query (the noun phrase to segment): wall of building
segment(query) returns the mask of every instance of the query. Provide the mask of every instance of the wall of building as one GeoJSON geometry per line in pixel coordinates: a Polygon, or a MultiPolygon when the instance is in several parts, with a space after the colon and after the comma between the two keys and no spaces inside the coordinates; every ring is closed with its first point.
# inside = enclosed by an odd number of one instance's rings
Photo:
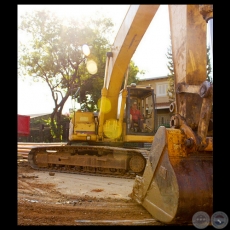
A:
{"type": "Polygon", "coordinates": [[[143,79],[138,82],[138,85],[151,85],[152,88],[153,86],[156,96],[156,103],[162,103],[169,102],[169,100],[167,94],[168,81],[168,77],[166,76],[167,77],[151,78],[147,79],[143,79]]]}
{"type": "Polygon", "coordinates": [[[170,120],[171,116],[171,114],[169,110],[170,102],[167,94],[168,80],[168,76],[162,76],[162,77],[143,79],[141,79],[138,83],[138,85],[150,85],[154,90],[156,97],[157,118],[158,122],[158,126],[163,125],[167,127],[169,127],[170,120]]]}

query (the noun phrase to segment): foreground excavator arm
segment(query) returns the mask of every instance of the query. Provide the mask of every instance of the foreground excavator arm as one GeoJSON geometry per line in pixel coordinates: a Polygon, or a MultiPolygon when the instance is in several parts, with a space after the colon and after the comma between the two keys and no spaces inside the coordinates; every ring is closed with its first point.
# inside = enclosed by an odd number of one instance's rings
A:
{"type": "MultiPolygon", "coordinates": [[[[172,43],[172,50],[174,67],[175,79],[176,102],[175,111],[176,115],[171,120],[171,126],[177,128],[183,124],[185,127],[185,122],[181,120],[185,117],[187,129],[192,129],[197,135],[193,135],[193,138],[187,143],[190,147],[195,146],[201,150],[212,144],[210,139],[206,139],[210,119],[212,110],[212,84],[206,81],[207,73],[207,50],[206,46],[207,42],[206,36],[207,32],[206,29],[207,27],[206,22],[201,14],[199,5],[169,5],[169,13],[172,43]]],[[[192,135],[190,132],[188,136],[192,135]]]]}
{"type": "Polygon", "coordinates": [[[194,214],[200,211],[206,212],[210,217],[213,213],[213,139],[210,124],[212,109],[212,100],[213,92],[211,83],[206,81],[207,73],[206,69],[207,61],[206,36],[207,21],[213,17],[212,10],[212,6],[194,5],[169,5],[169,12],[175,80],[176,101],[169,107],[174,114],[170,121],[171,128],[160,127],[155,136],[151,147],[150,154],[143,176],[136,176],[131,197],[146,208],[152,215],[156,219],[167,224],[178,223],[191,223],[194,214]]]}

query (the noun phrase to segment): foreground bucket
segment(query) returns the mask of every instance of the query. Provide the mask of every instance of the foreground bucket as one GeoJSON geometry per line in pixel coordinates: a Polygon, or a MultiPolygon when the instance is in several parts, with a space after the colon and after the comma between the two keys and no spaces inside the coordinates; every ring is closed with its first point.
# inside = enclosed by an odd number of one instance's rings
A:
{"type": "Polygon", "coordinates": [[[213,156],[212,152],[205,152],[187,153],[184,144],[184,134],[178,129],[167,129],[162,126],[158,130],[154,138],[145,170],[142,177],[136,176],[131,197],[140,204],[156,219],[164,223],[192,223],[192,217],[196,212],[201,211],[208,213],[211,216],[213,212],[213,156]]]}

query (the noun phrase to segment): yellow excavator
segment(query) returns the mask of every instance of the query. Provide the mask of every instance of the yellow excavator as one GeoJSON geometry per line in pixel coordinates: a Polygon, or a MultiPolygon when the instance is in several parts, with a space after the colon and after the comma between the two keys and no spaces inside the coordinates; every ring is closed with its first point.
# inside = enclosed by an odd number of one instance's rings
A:
{"type": "Polygon", "coordinates": [[[175,80],[176,99],[170,106],[170,110],[173,114],[170,123],[170,129],[163,126],[157,128],[156,123],[155,97],[154,90],[149,86],[127,85],[128,66],[133,55],[148,27],[155,15],[160,5],[131,5],[120,27],[111,50],[107,55],[104,82],[101,92],[100,109],[99,113],[75,111],[69,127],[69,145],[64,146],[38,147],[31,149],[28,158],[31,167],[38,169],[45,169],[81,173],[98,173],[104,175],[123,176],[135,176],[135,181],[131,197],[145,208],[156,219],[164,223],[191,222],[195,212],[202,211],[212,214],[213,190],[213,146],[212,123],[213,88],[211,83],[206,80],[207,74],[206,70],[207,60],[206,34],[208,21],[213,18],[212,5],[168,5],[169,13],[175,80]],[[135,99],[143,116],[143,129],[131,129],[130,105],[135,99]],[[146,144],[150,145],[151,149],[145,148],[146,144]],[[151,110],[147,109],[151,106],[151,110]]]}
{"type": "Polygon", "coordinates": [[[131,5],[118,32],[112,47],[111,51],[107,53],[104,81],[103,87],[101,91],[101,97],[99,104],[100,109],[98,113],[82,111],[75,111],[69,125],[69,140],[68,145],[64,146],[42,147],[33,148],[28,155],[28,159],[31,166],[36,169],[41,169],[56,170],[65,172],[88,173],[133,178],[137,175],[142,175],[145,168],[149,152],[148,150],[153,140],[157,128],[156,123],[155,96],[154,89],[150,86],[139,86],[135,84],[127,85],[129,65],[131,59],[157,10],[160,5],[131,5]],[[139,128],[139,124],[132,122],[132,116],[130,116],[131,103],[135,101],[141,113],[143,126],[139,128]]]}

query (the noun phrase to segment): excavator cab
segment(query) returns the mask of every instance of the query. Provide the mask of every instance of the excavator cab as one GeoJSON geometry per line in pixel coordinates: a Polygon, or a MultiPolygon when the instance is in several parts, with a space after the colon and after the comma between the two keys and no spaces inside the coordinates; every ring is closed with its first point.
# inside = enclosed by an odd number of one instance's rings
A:
{"type": "Polygon", "coordinates": [[[155,102],[155,98],[154,89],[149,86],[145,87],[141,86],[135,86],[137,85],[133,83],[129,86],[127,86],[127,90],[128,94],[126,101],[126,134],[129,135],[137,135],[152,136],[155,134],[156,130],[156,121],[157,121],[156,117],[155,102]],[[133,104],[134,103],[135,103],[137,108],[140,112],[140,116],[139,121],[134,121],[131,112],[131,108],[133,104]]]}

